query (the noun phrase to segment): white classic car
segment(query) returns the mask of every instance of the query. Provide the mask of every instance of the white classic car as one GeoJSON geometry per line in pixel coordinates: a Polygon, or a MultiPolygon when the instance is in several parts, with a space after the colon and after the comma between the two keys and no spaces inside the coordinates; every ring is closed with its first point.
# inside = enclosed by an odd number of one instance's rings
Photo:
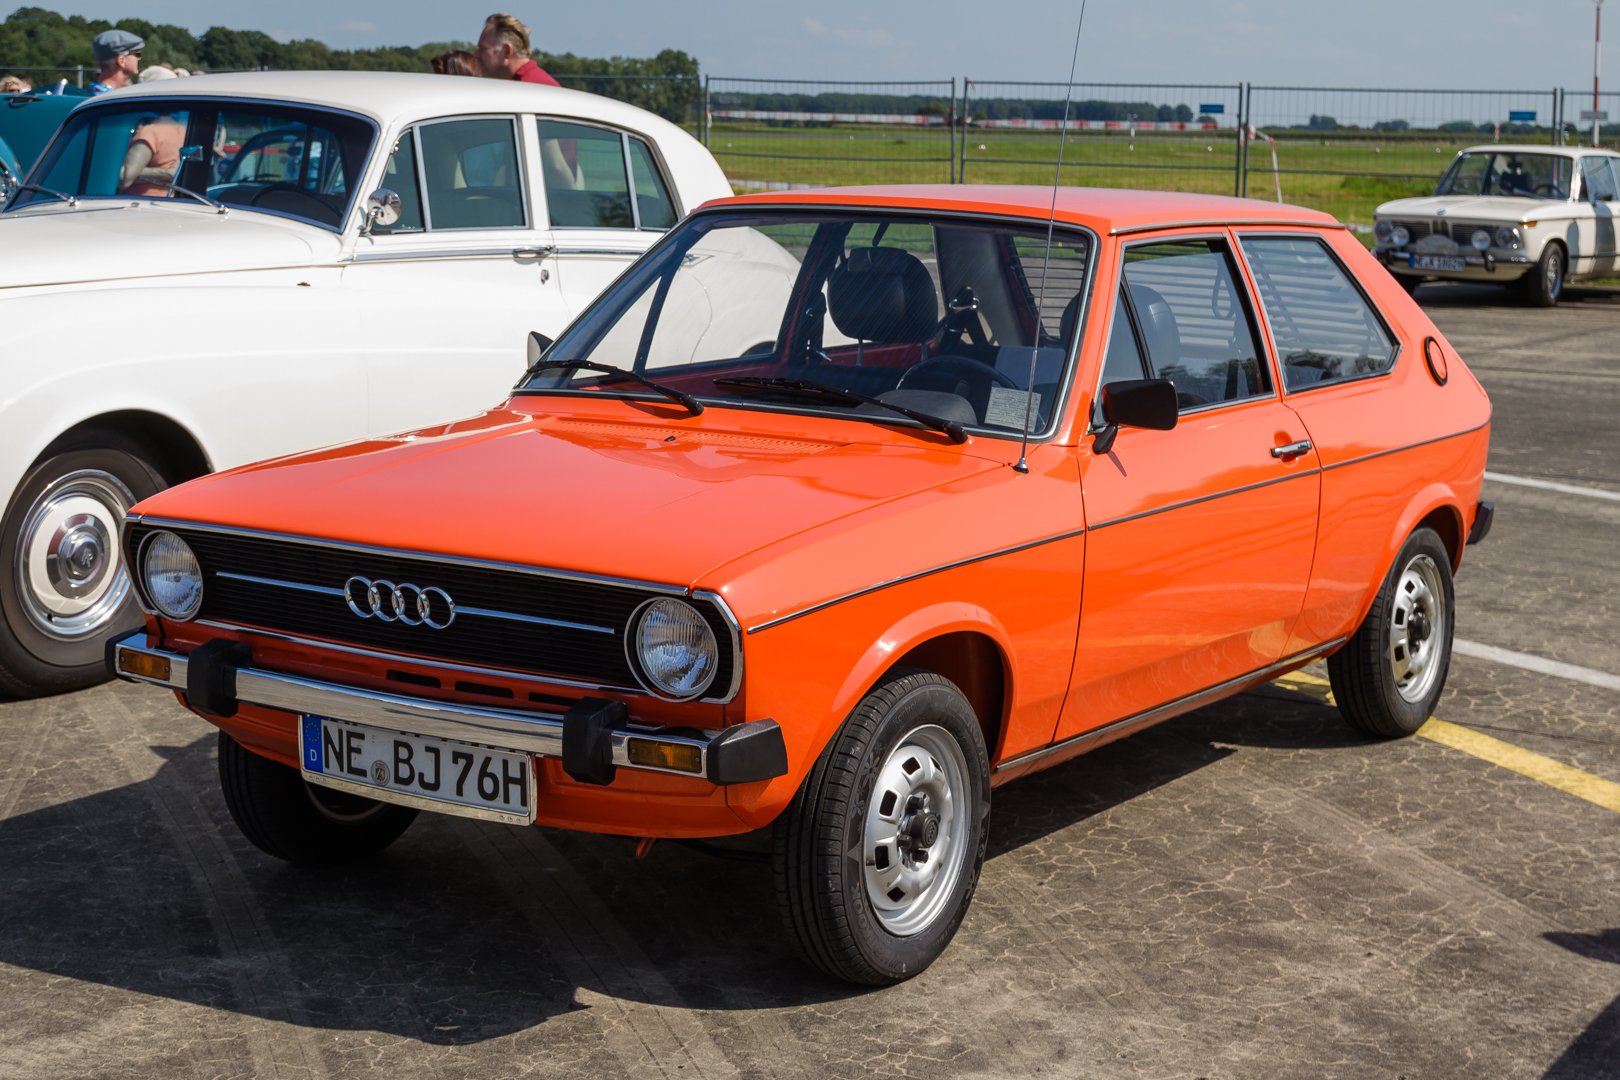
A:
{"type": "Polygon", "coordinates": [[[5,328],[0,434],[0,693],[29,695],[64,690],[102,679],[104,641],[140,621],[118,553],[119,526],[127,507],[168,484],[275,455],[453,420],[498,403],[523,372],[529,331],[552,337],[689,209],[732,192],[716,162],[696,140],[656,115],[603,97],[527,83],[395,73],[231,73],[143,85],[94,98],[70,114],[0,218],[0,325],[5,328]]]}
{"type": "Polygon", "coordinates": [[[1445,279],[1518,284],[1532,303],[1545,307],[1556,304],[1566,282],[1616,275],[1615,199],[1620,178],[1620,155],[1595,148],[1494,144],[1469,147],[1458,154],[1431,197],[1402,199],[1381,204],[1375,211],[1375,254],[1410,292],[1426,279],[1445,279]]]}

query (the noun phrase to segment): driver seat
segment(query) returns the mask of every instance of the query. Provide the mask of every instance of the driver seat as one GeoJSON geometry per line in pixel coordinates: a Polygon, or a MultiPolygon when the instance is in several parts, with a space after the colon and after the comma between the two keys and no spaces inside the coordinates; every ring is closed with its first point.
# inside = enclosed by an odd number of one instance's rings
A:
{"type": "Polygon", "coordinates": [[[867,247],[857,248],[828,276],[828,313],[837,329],[849,338],[880,344],[920,342],[932,337],[937,327],[939,308],[937,292],[925,266],[914,254],[895,248],[867,247]]]}

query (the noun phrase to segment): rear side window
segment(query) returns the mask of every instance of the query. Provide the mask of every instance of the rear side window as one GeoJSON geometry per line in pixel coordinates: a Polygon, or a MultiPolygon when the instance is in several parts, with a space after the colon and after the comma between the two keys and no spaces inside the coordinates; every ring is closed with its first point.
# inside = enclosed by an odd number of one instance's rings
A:
{"type": "Polygon", "coordinates": [[[669,194],[657,170],[651,150],[643,140],[632,137],[629,141],[633,175],[635,180],[636,200],[640,227],[644,229],[667,230],[675,224],[676,216],[669,194]]]}
{"type": "Polygon", "coordinates": [[[674,225],[677,214],[666,183],[658,169],[650,147],[642,140],[615,130],[543,119],[538,121],[542,169],[552,227],[666,230],[674,225]]]}
{"type": "Polygon", "coordinates": [[[1585,201],[1593,203],[1614,201],[1617,193],[1616,181],[1611,168],[1612,160],[1604,157],[1586,157],[1581,161],[1582,197],[1585,201]]]}
{"type": "Polygon", "coordinates": [[[1396,345],[1369,304],[1320,241],[1300,238],[1248,236],[1240,241],[1258,288],[1265,316],[1272,332],[1286,389],[1293,390],[1388,371],[1396,358],[1396,345]]]}

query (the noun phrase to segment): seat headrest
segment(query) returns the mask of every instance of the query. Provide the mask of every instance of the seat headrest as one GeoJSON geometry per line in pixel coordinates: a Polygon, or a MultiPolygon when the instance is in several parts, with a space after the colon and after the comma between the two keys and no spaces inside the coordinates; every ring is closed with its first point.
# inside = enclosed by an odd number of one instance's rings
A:
{"type": "Polygon", "coordinates": [[[1137,313],[1141,321],[1152,366],[1155,372],[1181,361],[1181,346],[1178,322],[1169,304],[1156,289],[1133,283],[1130,287],[1137,313]]]}
{"type": "Polygon", "coordinates": [[[855,249],[828,278],[829,313],[835,326],[843,335],[872,343],[920,342],[933,334],[938,322],[938,303],[933,281],[923,263],[915,256],[901,249],[864,247],[855,249]]]}

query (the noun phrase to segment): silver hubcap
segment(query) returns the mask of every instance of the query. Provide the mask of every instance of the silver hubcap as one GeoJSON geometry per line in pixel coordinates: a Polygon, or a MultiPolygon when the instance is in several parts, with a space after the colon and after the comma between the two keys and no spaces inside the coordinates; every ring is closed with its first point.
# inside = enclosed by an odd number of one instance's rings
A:
{"type": "Polygon", "coordinates": [[[1546,273],[1546,286],[1549,296],[1557,296],[1561,286],[1561,258],[1555,253],[1548,257],[1546,273]]]}
{"type": "Polygon", "coordinates": [[[31,621],[42,631],[56,638],[71,640],[95,633],[112,619],[130,593],[130,582],[120,560],[119,525],[135,498],[115,476],[95,469],[65,475],[40,495],[25,518],[18,546],[16,570],[20,597],[31,621]]]}
{"type": "Polygon", "coordinates": [[[1428,555],[1418,555],[1408,563],[1397,582],[1391,613],[1388,656],[1397,689],[1403,699],[1412,703],[1420,702],[1430,693],[1440,672],[1447,617],[1443,580],[1438,566],[1428,555]]]}
{"type": "Polygon", "coordinates": [[[862,844],[865,886],[882,926],[896,936],[911,936],[927,928],[947,905],[965,861],[970,797],[965,757],[953,737],[941,727],[927,724],[910,732],[891,753],[878,774],[866,816],[862,844]]]}

